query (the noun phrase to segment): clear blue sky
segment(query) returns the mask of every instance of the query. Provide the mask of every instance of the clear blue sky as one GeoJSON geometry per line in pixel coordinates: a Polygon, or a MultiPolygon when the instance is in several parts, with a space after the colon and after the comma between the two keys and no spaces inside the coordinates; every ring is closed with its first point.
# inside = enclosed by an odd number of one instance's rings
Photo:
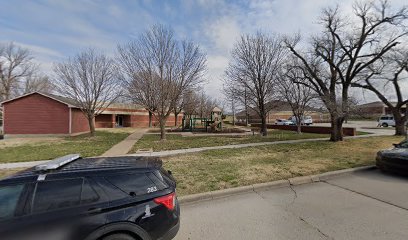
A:
{"type": "MultiPolygon", "coordinates": [[[[221,80],[223,72],[228,63],[229,53],[235,41],[240,34],[251,33],[261,30],[268,32],[283,33],[294,33],[299,31],[305,34],[317,31],[318,27],[315,23],[321,8],[340,3],[346,13],[350,11],[352,0],[247,0],[195,0],[123,0],[119,1],[109,0],[64,0],[1,0],[0,5],[0,42],[13,41],[18,44],[28,48],[33,52],[36,59],[41,65],[44,72],[51,72],[53,62],[61,61],[88,47],[93,47],[113,55],[116,49],[117,44],[124,43],[135,37],[151,25],[159,23],[171,26],[174,30],[178,38],[188,38],[199,44],[208,55],[208,84],[204,87],[212,96],[217,97],[222,86],[221,80]]],[[[397,6],[404,2],[403,0],[390,1],[397,6]]]]}

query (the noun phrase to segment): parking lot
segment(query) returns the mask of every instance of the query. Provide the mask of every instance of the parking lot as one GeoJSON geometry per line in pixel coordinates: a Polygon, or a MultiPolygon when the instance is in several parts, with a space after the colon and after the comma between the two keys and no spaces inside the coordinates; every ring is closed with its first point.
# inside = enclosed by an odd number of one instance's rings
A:
{"type": "MultiPolygon", "coordinates": [[[[378,122],[376,121],[359,121],[354,120],[350,121],[347,121],[349,122],[343,124],[343,127],[347,127],[356,128],[357,131],[365,132],[374,134],[385,135],[391,135],[395,134],[395,131],[393,127],[388,127],[386,128],[382,127],[378,127],[378,122]]],[[[312,125],[315,126],[321,126],[330,127],[330,123],[316,123],[312,125]]]]}
{"type": "Polygon", "coordinates": [[[377,170],[369,170],[361,172],[348,174],[328,181],[283,188],[278,188],[261,192],[238,195],[216,200],[182,205],[182,214],[181,229],[176,239],[334,239],[408,239],[408,178],[393,176],[384,174],[377,170]]]}

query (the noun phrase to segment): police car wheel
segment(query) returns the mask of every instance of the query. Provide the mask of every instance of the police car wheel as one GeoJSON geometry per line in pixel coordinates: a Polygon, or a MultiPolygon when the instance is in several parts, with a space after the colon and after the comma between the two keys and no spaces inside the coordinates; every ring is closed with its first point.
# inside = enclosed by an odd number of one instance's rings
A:
{"type": "Polygon", "coordinates": [[[102,239],[105,240],[134,240],[136,239],[131,236],[127,234],[112,234],[114,235],[110,235],[102,239]]]}

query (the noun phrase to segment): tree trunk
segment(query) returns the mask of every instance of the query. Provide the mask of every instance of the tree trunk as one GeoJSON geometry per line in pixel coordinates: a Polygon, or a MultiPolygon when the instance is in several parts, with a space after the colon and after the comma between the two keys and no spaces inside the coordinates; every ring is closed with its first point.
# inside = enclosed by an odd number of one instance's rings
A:
{"type": "Polygon", "coordinates": [[[153,127],[152,126],[152,115],[153,115],[151,111],[149,111],[149,128],[153,127]]]}
{"type": "Polygon", "coordinates": [[[345,118],[337,116],[337,114],[331,114],[331,134],[330,141],[336,142],[339,141],[343,141],[343,129],[342,127],[344,119],[345,118]]]}
{"type": "Polygon", "coordinates": [[[298,122],[297,125],[297,133],[300,134],[302,133],[301,128],[301,123],[298,122]]]}
{"type": "Polygon", "coordinates": [[[295,111],[292,113],[294,113],[295,121],[296,119],[297,133],[299,134],[301,133],[302,117],[303,115],[300,114],[295,111]]]}
{"type": "Polygon", "coordinates": [[[245,125],[248,126],[249,124],[249,115],[250,114],[246,113],[245,125]]]}
{"type": "Polygon", "coordinates": [[[95,134],[95,127],[94,116],[92,115],[88,116],[87,116],[89,127],[90,128],[90,132],[91,136],[94,136],[95,134]]]}
{"type": "Polygon", "coordinates": [[[161,141],[166,140],[166,135],[165,128],[167,120],[167,118],[162,118],[164,117],[160,118],[159,122],[160,126],[160,139],[161,141]]]}
{"type": "Polygon", "coordinates": [[[400,113],[396,113],[394,114],[395,124],[395,135],[398,136],[406,136],[407,132],[406,127],[406,117],[402,117],[402,114],[400,113]]]}
{"type": "Polygon", "coordinates": [[[7,86],[4,88],[4,100],[9,100],[10,98],[10,96],[11,88],[7,86]]]}
{"type": "Polygon", "coordinates": [[[266,114],[263,114],[261,118],[261,129],[260,134],[261,132],[262,136],[267,136],[267,129],[266,118],[266,114]]]}
{"type": "Polygon", "coordinates": [[[180,114],[176,113],[175,114],[175,127],[179,126],[178,125],[178,115],[180,114]]]}

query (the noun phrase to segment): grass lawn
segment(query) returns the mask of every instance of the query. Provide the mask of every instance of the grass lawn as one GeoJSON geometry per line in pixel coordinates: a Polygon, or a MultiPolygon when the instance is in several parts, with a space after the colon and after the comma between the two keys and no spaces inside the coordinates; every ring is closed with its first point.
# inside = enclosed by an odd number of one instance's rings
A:
{"type": "Polygon", "coordinates": [[[30,143],[25,143],[21,145],[4,147],[0,148],[0,163],[19,162],[27,161],[46,160],[73,153],[80,153],[83,157],[96,156],[103,154],[106,151],[129,135],[129,132],[119,132],[97,131],[95,136],[93,137],[87,134],[76,136],[62,138],[54,142],[50,141],[46,141],[42,142],[37,140],[37,141],[30,143]]]}
{"type": "Polygon", "coordinates": [[[180,155],[164,158],[164,167],[172,171],[178,182],[178,194],[183,195],[266,182],[298,176],[315,174],[330,171],[373,164],[375,163],[375,155],[378,150],[388,148],[394,143],[401,141],[403,137],[386,136],[388,137],[375,137],[356,139],[351,139],[336,143],[325,141],[265,146],[235,149],[211,150],[193,154],[180,155]]]}
{"type": "Polygon", "coordinates": [[[269,130],[268,136],[264,137],[259,135],[251,136],[253,135],[245,136],[198,136],[200,135],[184,137],[178,134],[166,134],[167,141],[160,141],[160,135],[156,134],[146,134],[135,144],[131,151],[132,152],[137,152],[138,150],[151,148],[155,151],[160,151],[180,149],[216,146],[238,144],[262,142],[268,142],[288,140],[318,138],[327,138],[330,136],[326,134],[303,133],[298,135],[295,131],[275,130],[269,130]]]}

